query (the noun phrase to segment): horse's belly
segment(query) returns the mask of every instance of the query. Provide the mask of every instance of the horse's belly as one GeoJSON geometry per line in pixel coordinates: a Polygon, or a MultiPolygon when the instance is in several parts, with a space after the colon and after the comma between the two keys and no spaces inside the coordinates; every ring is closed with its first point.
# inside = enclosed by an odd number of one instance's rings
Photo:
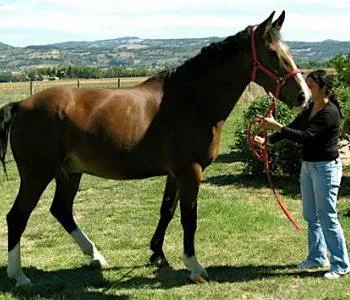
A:
{"type": "Polygon", "coordinates": [[[81,155],[77,154],[72,154],[67,156],[64,161],[62,167],[65,173],[69,174],[72,173],[85,173],[100,177],[112,179],[138,179],[156,176],[167,175],[166,171],[159,162],[146,160],[137,159],[116,153],[112,156],[105,155],[91,156],[86,153],[81,155]]]}
{"type": "Polygon", "coordinates": [[[113,171],[109,172],[105,170],[101,172],[100,170],[86,170],[84,173],[104,178],[119,180],[124,180],[143,179],[158,176],[168,175],[167,174],[167,172],[163,170],[141,170],[143,171],[138,170],[134,172],[134,171],[119,172],[113,171]]]}

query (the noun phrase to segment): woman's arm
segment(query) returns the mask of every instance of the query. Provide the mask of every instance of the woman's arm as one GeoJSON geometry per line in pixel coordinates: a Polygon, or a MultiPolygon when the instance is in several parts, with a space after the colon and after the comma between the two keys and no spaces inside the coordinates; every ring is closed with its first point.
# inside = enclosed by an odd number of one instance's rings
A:
{"type": "MultiPolygon", "coordinates": [[[[284,126],[280,123],[278,123],[274,118],[274,121],[272,121],[274,125],[277,129],[275,133],[272,133],[269,137],[269,142],[273,144],[285,138],[285,136],[281,134],[281,132],[285,127],[295,129],[300,128],[300,125],[303,118],[303,114],[299,114],[291,123],[286,126],[284,126]]],[[[269,122],[271,118],[265,118],[264,122],[269,122]]],[[[266,128],[264,123],[263,122],[263,126],[266,128]]]]}
{"type": "MultiPolygon", "coordinates": [[[[301,129],[300,123],[302,122],[303,116],[299,115],[290,125],[281,127],[280,132],[275,133],[270,136],[270,142],[273,143],[285,138],[293,141],[298,143],[302,143],[319,134],[328,129],[329,127],[334,126],[338,118],[331,113],[330,111],[326,110],[321,110],[317,115],[312,121],[307,123],[306,129],[301,129]]],[[[275,130],[279,130],[280,126],[276,124],[276,120],[271,120],[271,118],[265,118],[264,120],[263,127],[268,128],[275,130]]],[[[309,117],[306,114],[304,117],[309,117]]]]}
{"type": "Polygon", "coordinates": [[[285,138],[300,143],[302,143],[323,132],[332,126],[334,126],[337,119],[336,117],[332,115],[329,111],[324,110],[318,113],[317,117],[312,120],[304,130],[300,130],[288,127],[283,127],[281,131],[281,135],[285,138]]]}

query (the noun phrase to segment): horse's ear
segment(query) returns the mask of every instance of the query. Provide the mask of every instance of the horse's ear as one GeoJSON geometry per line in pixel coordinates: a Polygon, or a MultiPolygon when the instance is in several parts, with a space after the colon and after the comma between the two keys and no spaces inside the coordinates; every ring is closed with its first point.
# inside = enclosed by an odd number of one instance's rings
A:
{"type": "Polygon", "coordinates": [[[258,25],[257,32],[259,34],[264,37],[269,30],[271,26],[272,20],[275,13],[275,11],[273,11],[267,19],[260,24],[258,25]]]}
{"type": "Polygon", "coordinates": [[[273,27],[279,31],[281,28],[283,24],[285,17],[285,11],[283,10],[281,14],[278,18],[279,19],[275,20],[272,24],[272,28],[273,27]]]}

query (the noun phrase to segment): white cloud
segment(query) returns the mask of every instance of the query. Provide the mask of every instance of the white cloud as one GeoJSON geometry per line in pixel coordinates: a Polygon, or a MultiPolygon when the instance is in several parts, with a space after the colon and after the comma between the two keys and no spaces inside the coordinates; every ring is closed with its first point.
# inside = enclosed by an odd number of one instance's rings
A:
{"type": "Polygon", "coordinates": [[[286,40],[295,40],[318,41],[326,39],[343,40],[350,41],[350,34],[348,26],[344,25],[349,23],[350,15],[337,15],[331,14],[325,15],[321,14],[307,15],[303,15],[292,13],[289,18],[285,23],[283,30],[284,34],[283,35],[286,40]]]}
{"type": "Polygon", "coordinates": [[[297,0],[293,1],[271,0],[236,1],[228,0],[175,0],[171,1],[139,0],[118,1],[104,0],[64,0],[54,1],[32,0],[14,0],[10,2],[0,0],[0,41],[14,45],[41,44],[67,40],[91,40],[113,38],[130,35],[146,38],[178,38],[182,37],[225,36],[233,34],[249,25],[261,22],[275,9],[277,16],[284,8],[286,12],[286,21],[282,32],[286,40],[321,40],[330,38],[335,39],[350,40],[350,35],[346,25],[350,17],[350,1],[308,0],[297,0]]]}

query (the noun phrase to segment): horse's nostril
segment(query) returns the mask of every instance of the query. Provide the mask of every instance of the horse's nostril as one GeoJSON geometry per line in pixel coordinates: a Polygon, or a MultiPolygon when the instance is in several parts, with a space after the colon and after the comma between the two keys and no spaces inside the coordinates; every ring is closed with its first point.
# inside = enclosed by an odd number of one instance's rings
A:
{"type": "Polygon", "coordinates": [[[306,96],[304,92],[300,92],[298,95],[298,104],[301,105],[305,102],[306,98],[306,96]]]}

